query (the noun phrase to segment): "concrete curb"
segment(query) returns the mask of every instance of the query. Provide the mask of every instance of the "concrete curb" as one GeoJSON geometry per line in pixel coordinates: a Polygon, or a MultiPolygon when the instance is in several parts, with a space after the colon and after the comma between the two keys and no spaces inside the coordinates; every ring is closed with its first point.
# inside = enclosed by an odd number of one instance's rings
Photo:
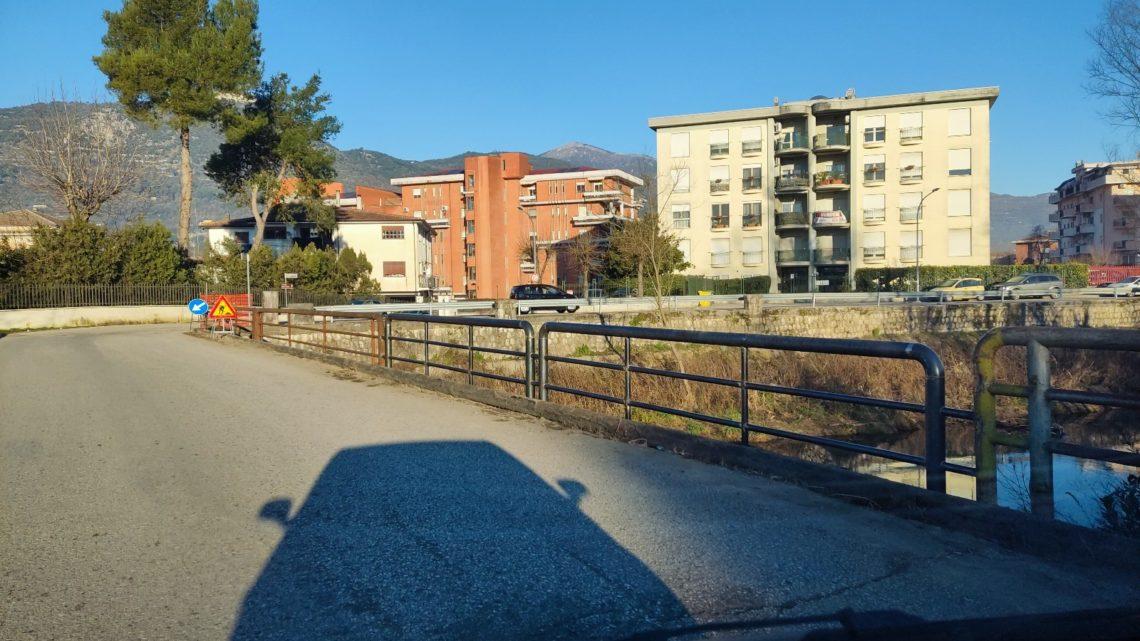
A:
{"type": "MultiPolygon", "coordinates": [[[[675,430],[559,404],[507,394],[496,391],[295,348],[244,340],[240,343],[375,375],[393,382],[414,386],[513,412],[541,418],[561,426],[605,438],[639,444],[674,453],[689,458],[795,484],[823,495],[907,519],[965,533],[997,543],[1003,547],[1058,562],[1101,565],[1110,562],[1116,568],[1140,574],[1140,540],[1045,519],[1021,512],[933,492],[836,467],[809,462],[734,443],[710,439],[675,430]]],[[[190,333],[194,337],[224,341],[231,338],[190,333]]]]}

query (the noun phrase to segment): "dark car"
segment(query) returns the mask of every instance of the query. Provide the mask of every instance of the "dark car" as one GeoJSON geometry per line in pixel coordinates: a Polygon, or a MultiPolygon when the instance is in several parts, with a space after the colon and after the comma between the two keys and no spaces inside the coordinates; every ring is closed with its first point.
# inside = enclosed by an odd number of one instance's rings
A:
{"type": "MultiPolygon", "coordinates": [[[[575,299],[576,297],[559,288],[549,285],[537,284],[517,285],[513,287],[509,295],[510,299],[519,301],[518,308],[519,313],[528,313],[533,309],[524,301],[575,299]]],[[[534,309],[555,309],[560,313],[567,312],[574,313],[579,307],[575,305],[556,307],[543,305],[534,307],[534,309]]]]}

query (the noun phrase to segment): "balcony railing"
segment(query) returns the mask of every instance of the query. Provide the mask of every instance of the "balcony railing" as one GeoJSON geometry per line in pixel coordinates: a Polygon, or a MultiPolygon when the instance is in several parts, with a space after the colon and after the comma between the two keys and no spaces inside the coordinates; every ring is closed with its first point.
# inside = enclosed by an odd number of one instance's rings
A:
{"type": "Polygon", "coordinates": [[[818,227],[841,227],[849,225],[849,221],[845,212],[841,210],[822,210],[813,212],[813,226],[818,227]]]}
{"type": "Polygon", "coordinates": [[[808,142],[806,134],[798,133],[783,136],[777,142],[775,150],[777,154],[791,152],[806,152],[808,149],[808,142]]]}
{"type": "Polygon", "coordinates": [[[885,247],[863,247],[863,261],[868,263],[881,262],[885,261],[885,247]]]}
{"type": "Polygon", "coordinates": [[[536,194],[523,194],[519,196],[519,202],[534,202],[537,198],[536,194]]]}
{"type": "Polygon", "coordinates": [[[918,223],[921,219],[921,209],[918,207],[899,207],[899,221],[902,223],[918,223]]]}
{"type": "Polygon", "coordinates": [[[780,175],[776,180],[776,191],[783,191],[806,190],[809,186],[810,182],[806,174],[797,174],[780,175]]]}
{"type": "Polygon", "coordinates": [[[922,257],[922,246],[905,246],[900,248],[900,262],[915,262],[922,257]]]}
{"type": "Polygon", "coordinates": [[[572,224],[575,226],[592,226],[607,223],[616,217],[612,214],[579,214],[571,219],[572,224]]]}
{"type": "Polygon", "coordinates": [[[762,223],[762,215],[758,213],[751,214],[747,213],[742,218],[742,226],[746,228],[751,227],[759,227],[762,223]]]}
{"type": "Polygon", "coordinates": [[[923,177],[923,171],[922,167],[912,167],[910,168],[905,168],[900,170],[900,182],[904,184],[921,181],[923,177]]]}
{"type": "Polygon", "coordinates": [[[742,253],[742,264],[750,266],[753,265],[758,265],[763,263],[763,251],[746,251],[742,253]]]}
{"type": "Polygon", "coordinates": [[[776,262],[780,264],[796,262],[808,262],[810,258],[810,251],[806,248],[799,248],[788,250],[778,250],[776,254],[776,262]]]}
{"type": "Polygon", "coordinates": [[[718,143],[716,144],[710,144],[709,147],[710,158],[720,158],[728,155],[729,151],[729,143],[718,143]]]}
{"type": "Polygon", "coordinates": [[[863,211],[863,220],[864,224],[879,224],[885,222],[885,209],[879,208],[865,209],[863,211]]]}
{"type": "Polygon", "coordinates": [[[584,192],[580,194],[585,200],[599,200],[603,199],[608,200],[620,197],[624,193],[620,190],[608,189],[606,190],[593,190],[584,192]]]}
{"type": "Polygon", "coordinates": [[[864,166],[864,182],[868,184],[884,182],[886,173],[885,163],[868,164],[864,166]]]}
{"type": "Polygon", "coordinates": [[[904,127],[899,130],[900,143],[903,144],[913,143],[921,141],[923,137],[923,131],[922,127],[904,127]]]}
{"type": "Polygon", "coordinates": [[[809,221],[808,216],[806,212],[778,212],[776,215],[776,227],[801,226],[807,226],[809,221]]]}
{"type": "Polygon", "coordinates": [[[1060,221],[1061,217],[1060,212],[1054,212],[1050,213],[1048,218],[1049,222],[1056,223],[1060,221]]]}
{"type": "Polygon", "coordinates": [[[730,188],[730,179],[717,179],[715,180],[710,180],[709,187],[709,191],[712,193],[721,193],[728,192],[730,188]]]}
{"type": "Polygon", "coordinates": [[[813,139],[813,148],[817,151],[830,149],[839,150],[849,147],[850,143],[849,135],[844,131],[829,131],[825,133],[816,134],[813,139]]]}
{"type": "Polygon", "coordinates": [[[745,156],[749,156],[758,154],[762,152],[762,141],[758,140],[753,141],[742,141],[741,146],[741,153],[745,156]]]}
{"type": "Polygon", "coordinates": [[[844,171],[834,171],[825,171],[817,172],[814,177],[814,183],[816,188],[835,189],[841,189],[849,186],[849,179],[848,174],[844,171]]]}
{"type": "Polygon", "coordinates": [[[813,262],[818,263],[837,263],[848,262],[850,259],[850,248],[844,247],[838,247],[840,248],[820,249],[813,250],[813,262]]]}

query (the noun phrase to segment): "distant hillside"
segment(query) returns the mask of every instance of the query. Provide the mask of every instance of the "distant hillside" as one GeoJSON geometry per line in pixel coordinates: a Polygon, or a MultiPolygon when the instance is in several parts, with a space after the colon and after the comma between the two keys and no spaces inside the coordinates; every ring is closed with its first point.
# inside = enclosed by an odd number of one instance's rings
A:
{"type": "Polygon", "coordinates": [[[1049,194],[1045,193],[1029,196],[1019,196],[991,193],[990,209],[991,217],[991,251],[996,253],[1010,251],[1014,241],[1028,236],[1036,225],[1043,225],[1050,229],[1055,225],[1048,222],[1048,216],[1056,208],[1048,203],[1049,194]]]}
{"type": "Polygon", "coordinates": [[[656,161],[653,157],[641,154],[624,154],[611,152],[588,144],[577,142],[572,142],[540,154],[545,158],[561,161],[571,165],[588,166],[599,168],[617,168],[640,178],[652,177],[656,172],[656,161]]]}

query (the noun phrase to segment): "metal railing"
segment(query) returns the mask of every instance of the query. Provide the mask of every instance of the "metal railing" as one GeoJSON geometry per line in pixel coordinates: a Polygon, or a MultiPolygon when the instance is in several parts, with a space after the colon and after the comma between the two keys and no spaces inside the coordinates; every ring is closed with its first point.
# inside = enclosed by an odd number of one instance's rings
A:
{"type": "Polygon", "coordinates": [[[776,178],[776,183],[775,187],[777,191],[786,190],[793,190],[806,189],[810,184],[810,180],[806,174],[798,173],[781,175],[776,178]]]}
{"type": "Polygon", "coordinates": [[[776,227],[780,227],[796,225],[808,225],[809,221],[809,215],[805,212],[777,212],[776,217],[776,227]]]}
{"type": "Polygon", "coordinates": [[[634,408],[740,429],[740,442],[746,445],[752,432],[923,466],[926,473],[926,488],[945,493],[947,470],[972,475],[972,469],[945,461],[945,417],[970,413],[945,408],[945,381],[942,361],[932,349],[923,344],[906,342],[792,337],[769,335],[596,325],[554,322],[544,324],[538,334],[538,379],[539,397],[546,401],[553,392],[622,405],[625,418],[630,419],[634,408]],[[890,359],[912,360],[921,364],[925,373],[924,401],[917,403],[751,381],[749,375],[749,349],[850,355],[890,359]],[[921,456],[820,436],[799,433],[754,423],[750,417],[750,392],[761,392],[924,414],[925,454],[921,456]],[[649,375],[739,389],[739,420],[637,400],[633,393],[632,379],[634,374],[649,375]],[[732,379],[636,365],[631,358],[633,340],[642,340],[728,347],[739,349],[739,377],[732,379]],[[550,379],[550,366],[553,362],[621,372],[623,377],[621,396],[553,384],[550,379]],[[549,346],[551,334],[573,334],[621,340],[621,364],[550,354],[549,346]]]}
{"type": "Polygon", "coordinates": [[[813,262],[820,263],[846,262],[850,260],[850,248],[846,247],[838,247],[840,248],[822,249],[815,249],[813,252],[813,262]]]}
{"type": "Polygon", "coordinates": [[[1029,451],[1029,487],[1031,511],[1044,516],[1053,517],[1053,455],[1058,454],[1140,468],[1140,453],[1068,443],[1054,433],[1051,404],[1059,402],[1078,403],[1108,407],[1140,409],[1140,396],[1128,396],[1063,389],[1052,387],[1049,357],[1049,348],[1061,348],[1140,352],[1140,333],[1132,330],[1035,327],[1004,327],[989,331],[980,340],[973,351],[976,380],[974,403],[976,418],[975,446],[978,500],[997,502],[997,445],[1029,451]],[[1004,346],[1026,346],[1027,385],[1014,385],[995,381],[995,353],[1004,346]],[[1028,433],[1024,435],[1003,433],[998,428],[996,412],[998,396],[1027,398],[1028,433]]]}
{"type": "Polygon", "coordinates": [[[0,309],[18,309],[68,307],[160,305],[184,305],[204,291],[203,286],[196,284],[164,285],[50,285],[28,284],[0,284],[0,309]]]}
{"type": "Polygon", "coordinates": [[[795,150],[801,150],[806,151],[808,148],[808,139],[806,134],[797,132],[791,134],[785,135],[778,140],[776,144],[776,152],[779,153],[795,150]]]}
{"type": "Polygon", "coordinates": [[[846,147],[850,145],[849,136],[845,131],[830,130],[825,133],[815,134],[813,138],[813,147],[817,149],[833,147],[846,147]]]}
{"type": "Polygon", "coordinates": [[[781,250],[777,250],[776,255],[776,263],[799,262],[805,262],[810,260],[810,250],[806,248],[801,249],[781,250]]]}

